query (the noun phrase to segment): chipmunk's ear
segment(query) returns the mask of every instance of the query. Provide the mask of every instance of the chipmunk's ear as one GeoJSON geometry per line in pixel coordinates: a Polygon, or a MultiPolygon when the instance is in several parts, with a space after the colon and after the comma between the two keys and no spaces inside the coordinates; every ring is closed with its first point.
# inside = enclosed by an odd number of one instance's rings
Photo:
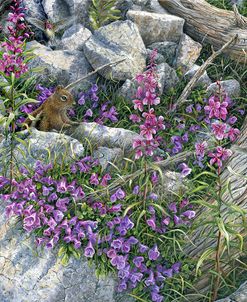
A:
{"type": "Polygon", "coordinates": [[[63,89],[65,88],[61,85],[58,85],[55,90],[55,92],[58,92],[62,90],[63,89]]]}

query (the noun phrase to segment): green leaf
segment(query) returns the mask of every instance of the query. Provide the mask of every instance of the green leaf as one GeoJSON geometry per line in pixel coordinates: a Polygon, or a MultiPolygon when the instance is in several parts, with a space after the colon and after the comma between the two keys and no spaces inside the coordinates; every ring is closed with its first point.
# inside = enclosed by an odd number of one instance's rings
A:
{"type": "Polygon", "coordinates": [[[205,260],[207,260],[211,255],[215,253],[215,250],[212,248],[210,248],[205,251],[204,252],[200,257],[197,263],[196,268],[196,275],[198,275],[198,271],[201,266],[205,260]]]}
{"type": "Polygon", "coordinates": [[[69,261],[69,257],[67,253],[63,256],[63,257],[61,261],[61,263],[63,266],[67,266],[69,261]]]}
{"type": "Polygon", "coordinates": [[[59,249],[58,253],[58,257],[60,257],[64,255],[67,251],[67,248],[63,246],[59,249]]]}

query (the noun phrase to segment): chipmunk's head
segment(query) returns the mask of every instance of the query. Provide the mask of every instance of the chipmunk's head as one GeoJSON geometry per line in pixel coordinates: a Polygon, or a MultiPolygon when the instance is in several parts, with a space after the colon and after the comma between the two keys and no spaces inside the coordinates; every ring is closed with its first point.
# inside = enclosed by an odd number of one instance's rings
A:
{"type": "Polygon", "coordinates": [[[70,108],[71,107],[72,107],[75,102],[74,103],[74,98],[72,94],[62,86],[60,85],[58,85],[55,90],[54,94],[55,98],[54,97],[57,106],[62,108],[61,109],[61,110],[70,108]]]}

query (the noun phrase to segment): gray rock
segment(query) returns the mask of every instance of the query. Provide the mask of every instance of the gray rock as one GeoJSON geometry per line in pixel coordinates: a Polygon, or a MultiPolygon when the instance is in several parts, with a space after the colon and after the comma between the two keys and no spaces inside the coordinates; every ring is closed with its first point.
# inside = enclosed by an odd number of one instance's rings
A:
{"type": "MultiPolygon", "coordinates": [[[[220,83],[223,90],[230,98],[236,98],[240,96],[240,84],[237,80],[233,79],[234,80],[229,80],[221,81],[220,83]]],[[[209,96],[218,92],[218,86],[216,82],[208,86],[206,91],[208,96],[209,96]]]]}
{"type": "Polygon", "coordinates": [[[146,65],[146,50],[141,37],[135,24],[128,20],[129,21],[117,21],[103,27],[98,30],[88,39],[84,45],[84,52],[88,60],[93,67],[95,69],[105,64],[126,58],[126,60],[109,68],[99,71],[99,74],[106,78],[112,78],[116,80],[125,80],[133,77],[138,73],[142,72],[146,65]]]}
{"type": "Polygon", "coordinates": [[[66,50],[72,50],[70,51],[79,50],[79,51],[83,50],[83,46],[88,39],[89,39],[92,34],[91,31],[86,28],[80,24],[75,24],[64,32],[64,33],[61,40],[61,44],[58,46],[66,50]]]}
{"type": "Polygon", "coordinates": [[[242,284],[238,290],[228,297],[223,299],[218,300],[215,302],[247,302],[247,282],[246,282],[242,284]]]}
{"type": "Polygon", "coordinates": [[[156,186],[155,191],[160,198],[164,197],[171,196],[177,193],[178,192],[185,192],[186,190],[186,180],[182,178],[180,173],[175,172],[167,170],[166,170],[162,172],[163,177],[158,185],[156,186]]]}
{"type": "Polygon", "coordinates": [[[53,22],[57,22],[70,17],[73,13],[70,8],[70,6],[68,3],[68,1],[60,0],[44,0],[43,3],[43,5],[45,12],[50,20],[53,22]]]}
{"type": "Polygon", "coordinates": [[[71,259],[67,266],[61,265],[60,259],[57,258],[56,251],[51,252],[46,250],[37,250],[33,242],[34,237],[19,231],[14,218],[7,222],[4,212],[5,202],[0,201],[0,302],[44,302],[83,302],[130,302],[134,300],[125,294],[121,295],[115,293],[116,281],[110,276],[105,279],[96,279],[94,266],[89,267],[85,258],[79,260],[71,259]]]}
{"type": "Polygon", "coordinates": [[[168,12],[159,4],[158,0],[134,0],[132,1],[134,5],[130,8],[133,10],[137,10],[146,11],[163,14],[168,12]]]}
{"type": "MultiPolygon", "coordinates": [[[[81,158],[84,154],[84,148],[82,144],[75,139],[65,135],[53,132],[45,132],[39,131],[32,127],[31,132],[27,130],[18,133],[18,137],[24,141],[24,143],[15,142],[14,155],[16,161],[19,165],[21,164],[32,168],[37,160],[53,162],[55,159],[59,162],[68,161],[74,158],[81,158]]],[[[8,159],[10,147],[8,139],[1,142],[0,146],[0,150],[6,150],[6,152],[1,151],[0,160],[0,167],[6,160],[6,156],[8,159]]]]}
{"type": "MultiPolygon", "coordinates": [[[[203,75],[199,78],[197,84],[196,82],[196,86],[201,85],[205,86],[209,86],[212,82],[208,75],[206,71],[205,71],[203,75]]],[[[195,64],[190,70],[185,73],[185,78],[189,80],[192,78],[200,67],[201,66],[199,66],[195,64]]]]}
{"type": "Polygon", "coordinates": [[[28,16],[36,18],[44,20],[43,19],[45,18],[45,14],[43,6],[41,0],[23,0],[22,2],[24,7],[27,9],[26,13],[28,16]]]}
{"type": "Polygon", "coordinates": [[[111,148],[103,147],[99,147],[98,149],[94,151],[93,156],[93,157],[98,159],[100,164],[101,165],[103,169],[106,169],[109,165],[110,167],[110,163],[116,164],[119,168],[120,165],[123,161],[124,154],[121,148],[111,148]]]}
{"type": "Polygon", "coordinates": [[[71,136],[79,141],[85,141],[85,138],[89,139],[90,143],[94,146],[101,146],[111,148],[119,148],[126,152],[132,151],[132,144],[134,139],[140,139],[141,137],[136,133],[132,131],[121,128],[113,128],[97,124],[98,123],[82,123],[78,126],[74,126],[67,130],[66,129],[66,134],[71,136]]]}
{"type": "Polygon", "coordinates": [[[165,41],[166,42],[157,42],[152,44],[148,46],[148,49],[154,50],[152,49],[157,49],[159,55],[160,53],[164,58],[165,62],[169,64],[170,65],[172,65],[175,58],[176,51],[177,47],[177,44],[173,42],[169,42],[165,41]]]}
{"type": "Polygon", "coordinates": [[[160,89],[159,87],[160,94],[165,93],[171,88],[175,86],[179,81],[179,79],[177,75],[175,70],[166,63],[163,63],[157,66],[157,73],[160,89]]]}
{"type": "Polygon", "coordinates": [[[192,68],[199,56],[202,48],[202,46],[200,43],[196,42],[187,35],[183,34],[179,43],[177,51],[176,66],[177,67],[181,67],[183,72],[185,72],[192,68]]]}
{"type": "Polygon", "coordinates": [[[146,3],[146,7],[148,11],[157,13],[162,14],[166,14],[168,13],[167,10],[166,10],[159,4],[158,0],[148,0],[147,5],[146,3]]]}
{"type": "Polygon", "coordinates": [[[172,15],[164,14],[160,14],[142,11],[137,11],[131,10],[127,12],[127,17],[134,22],[137,26],[144,41],[145,45],[149,45],[156,42],[169,41],[178,43],[182,35],[183,31],[184,19],[172,15]]]}
{"type": "MultiPolygon", "coordinates": [[[[28,48],[34,48],[34,53],[36,56],[30,63],[30,68],[36,67],[40,67],[44,69],[41,73],[39,73],[40,78],[40,82],[46,85],[53,83],[58,83],[62,85],[66,85],[82,77],[92,71],[91,67],[88,62],[83,53],[79,51],[57,50],[54,51],[47,47],[35,41],[28,43],[28,48]]],[[[87,86],[89,81],[95,81],[95,76],[88,78],[84,82],[80,83],[80,87],[87,86]]]]}
{"type": "Polygon", "coordinates": [[[136,94],[137,84],[135,80],[136,79],[129,80],[128,78],[123,85],[119,88],[118,93],[118,94],[124,98],[128,101],[132,101],[134,99],[136,94]]]}
{"type": "Polygon", "coordinates": [[[55,22],[66,19],[73,16],[73,19],[74,17],[76,23],[84,23],[84,24],[88,22],[88,13],[91,2],[90,0],[43,0],[43,6],[46,13],[49,19],[53,22],[55,22]]]}

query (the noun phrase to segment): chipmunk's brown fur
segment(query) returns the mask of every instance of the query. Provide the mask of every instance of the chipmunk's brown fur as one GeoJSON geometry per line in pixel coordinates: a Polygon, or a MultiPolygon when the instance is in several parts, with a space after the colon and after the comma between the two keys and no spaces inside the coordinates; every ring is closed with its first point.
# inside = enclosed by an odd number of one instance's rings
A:
{"type": "Polygon", "coordinates": [[[68,118],[67,114],[67,110],[73,106],[74,102],[74,98],[70,92],[59,85],[55,90],[55,91],[41,106],[30,114],[36,119],[33,121],[29,118],[28,118],[23,122],[29,126],[33,126],[39,130],[44,131],[48,131],[55,130],[59,131],[64,128],[66,128],[74,124],[79,124],[72,121],[68,118]]]}

